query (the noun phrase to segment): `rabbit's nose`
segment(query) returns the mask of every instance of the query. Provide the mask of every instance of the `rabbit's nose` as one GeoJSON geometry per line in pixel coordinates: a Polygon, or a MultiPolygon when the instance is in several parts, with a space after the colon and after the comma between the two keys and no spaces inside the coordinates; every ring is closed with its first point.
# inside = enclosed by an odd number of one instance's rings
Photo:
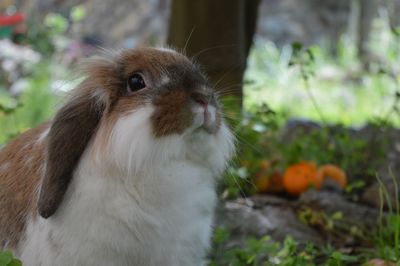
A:
{"type": "Polygon", "coordinates": [[[208,97],[204,94],[200,93],[193,93],[191,96],[194,101],[199,104],[203,106],[204,107],[206,107],[208,105],[209,101],[208,97]]]}

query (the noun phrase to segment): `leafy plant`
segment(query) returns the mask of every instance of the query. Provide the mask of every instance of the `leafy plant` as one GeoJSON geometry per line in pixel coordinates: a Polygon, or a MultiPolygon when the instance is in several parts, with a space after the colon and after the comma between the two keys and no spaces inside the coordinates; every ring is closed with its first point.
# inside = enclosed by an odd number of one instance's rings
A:
{"type": "MultiPolygon", "coordinates": [[[[288,166],[301,161],[310,161],[318,165],[335,164],[344,169],[349,177],[350,185],[346,190],[349,194],[353,194],[364,188],[366,184],[372,182],[375,171],[382,162],[388,144],[385,138],[373,137],[367,137],[363,139],[351,134],[351,130],[340,125],[330,126],[321,126],[317,124],[302,126],[296,128],[282,127],[285,120],[283,116],[270,109],[267,105],[262,105],[257,111],[244,113],[243,118],[234,128],[238,143],[237,157],[224,178],[221,188],[230,198],[255,193],[255,187],[252,180],[260,169],[260,163],[264,160],[268,160],[270,167],[269,173],[279,172],[283,173],[288,166]],[[364,180],[356,179],[361,176],[364,180]]],[[[369,130],[373,132],[381,132],[379,128],[371,126],[369,130]]]]}
{"type": "Polygon", "coordinates": [[[328,246],[326,247],[318,248],[312,244],[301,245],[289,236],[281,243],[272,241],[270,237],[266,236],[258,239],[253,237],[248,238],[242,247],[238,247],[228,248],[223,245],[229,240],[229,233],[226,229],[218,228],[214,236],[213,241],[214,248],[210,256],[209,266],[222,266],[226,265],[235,266],[249,265],[254,266],[309,266],[322,265],[327,266],[348,265],[354,263],[362,263],[359,257],[345,254],[328,246]]]}
{"type": "Polygon", "coordinates": [[[273,43],[263,39],[256,39],[255,46],[250,55],[246,72],[245,95],[245,107],[249,109],[255,108],[266,102],[277,112],[292,117],[301,117],[325,123],[333,123],[359,125],[372,120],[383,119],[392,124],[400,125],[399,105],[393,110],[393,101],[398,90],[398,78],[397,63],[400,58],[399,37],[388,27],[389,23],[380,17],[374,25],[371,35],[371,52],[381,60],[371,59],[371,71],[363,72],[359,65],[356,54],[356,47],[347,36],[343,36],[339,41],[337,57],[332,57],[326,47],[320,46],[303,47],[300,43],[278,47],[273,43]],[[386,42],[381,42],[384,37],[386,42]]]}
{"type": "Polygon", "coordinates": [[[379,257],[386,260],[395,262],[400,263],[400,216],[399,189],[398,184],[396,178],[391,174],[395,193],[394,197],[396,199],[393,207],[387,188],[379,178],[377,178],[380,185],[380,190],[379,190],[381,206],[380,207],[379,228],[378,228],[375,240],[378,248],[378,253],[379,257]],[[389,207],[388,213],[385,214],[383,207],[385,201],[389,207]]]}
{"type": "Polygon", "coordinates": [[[36,66],[36,70],[32,73],[30,77],[26,77],[28,85],[27,89],[17,99],[10,96],[5,92],[0,95],[0,144],[5,143],[9,140],[27,129],[36,126],[47,119],[54,111],[54,106],[57,98],[50,91],[51,83],[50,85],[51,69],[52,65],[49,61],[44,61],[36,66]]]}
{"type": "Polygon", "coordinates": [[[22,262],[19,260],[13,257],[13,254],[9,251],[0,251],[0,266],[22,266],[22,262]]]}

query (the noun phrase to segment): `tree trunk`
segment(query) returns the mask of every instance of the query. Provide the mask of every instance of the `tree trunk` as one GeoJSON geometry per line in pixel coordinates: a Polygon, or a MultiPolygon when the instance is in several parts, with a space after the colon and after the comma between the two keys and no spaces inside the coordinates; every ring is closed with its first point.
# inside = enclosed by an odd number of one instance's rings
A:
{"type": "Polygon", "coordinates": [[[251,46],[253,34],[255,30],[259,0],[220,0],[216,1],[210,0],[193,1],[183,0],[173,0],[172,5],[169,32],[167,43],[173,47],[182,51],[190,57],[194,57],[195,61],[199,62],[219,91],[223,94],[227,94],[237,96],[241,103],[243,94],[242,90],[243,78],[247,57],[251,46]]]}

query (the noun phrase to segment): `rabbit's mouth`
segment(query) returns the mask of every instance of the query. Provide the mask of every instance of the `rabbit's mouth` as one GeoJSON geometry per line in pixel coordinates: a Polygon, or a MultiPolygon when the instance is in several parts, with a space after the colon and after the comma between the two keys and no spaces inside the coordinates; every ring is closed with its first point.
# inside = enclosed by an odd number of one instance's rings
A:
{"type": "Polygon", "coordinates": [[[218,115],[217,108],[213,105],[209,104],[205,102],[199,102],[195,104],[194,104],[192,108],[193,114],[193,127],[202,130],[204,130],[209,133],[212,134],[216,132],[218,128],[219,122],[220,124],[220,119],[218,115]]]}

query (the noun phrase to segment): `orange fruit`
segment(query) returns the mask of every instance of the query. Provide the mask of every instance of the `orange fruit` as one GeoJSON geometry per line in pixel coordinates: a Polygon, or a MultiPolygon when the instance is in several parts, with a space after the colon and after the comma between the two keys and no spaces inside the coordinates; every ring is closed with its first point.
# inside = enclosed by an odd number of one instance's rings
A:
{"type": "Polygon", "coordinates": [[[322,166],[318,169],[317,175],[323,180],[328,179],[330,179],[334,181],[343,189],[346,187],[347,183],[347,177],[345,172],[339,167],[335,165],[331,164],[327,164],[322,166]]]}
{"type": "Polygon", "coordinates": [[[306,191],[309,187],[313,187],[318,190],[321,188],[323,179],[317,175],[317,169],[316,165],[312,162],[303,161],[292,165],[287,168],[284,174],[283,179],[283,184],[286,191],[290,194],[294,196],[298,196],[302,193],[306,191]]]}

